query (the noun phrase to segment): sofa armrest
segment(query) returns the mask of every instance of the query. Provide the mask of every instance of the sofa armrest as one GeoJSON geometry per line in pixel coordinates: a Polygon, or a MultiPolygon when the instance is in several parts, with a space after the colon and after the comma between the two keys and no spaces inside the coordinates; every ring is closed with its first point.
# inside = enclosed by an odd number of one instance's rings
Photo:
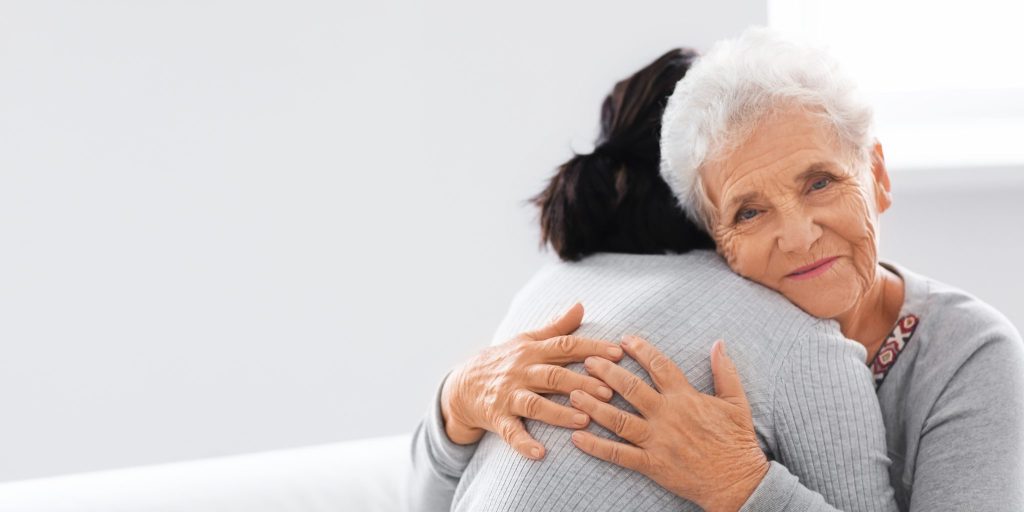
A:
{"type": "Polygon", "coordinates": [[[26,512],[87,511],[120,512],[231,512],[335,512],[339,510],[397,512],[404,509],[406,476],[411,466],[410,433],[290,449],[84,473],[0,483],[0,510],[26,512]]]}

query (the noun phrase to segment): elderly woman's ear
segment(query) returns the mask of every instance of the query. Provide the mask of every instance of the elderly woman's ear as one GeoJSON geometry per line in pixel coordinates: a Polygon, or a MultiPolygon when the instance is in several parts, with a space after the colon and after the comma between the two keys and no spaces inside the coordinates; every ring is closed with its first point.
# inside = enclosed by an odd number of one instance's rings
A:
{"type": "Polygon", "coordinates": [[[884,159],[884,155],[881,143],[876,138],[872,155],[872,171],[876,198],[877,212],[882,213],[890,207],[892,202],[891,191],[891,186],[884,159]]]}

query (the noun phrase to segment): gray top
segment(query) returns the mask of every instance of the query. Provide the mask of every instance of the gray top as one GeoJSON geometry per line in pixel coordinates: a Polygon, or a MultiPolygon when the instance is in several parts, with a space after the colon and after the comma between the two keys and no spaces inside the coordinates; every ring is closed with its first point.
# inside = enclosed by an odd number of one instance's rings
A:
{"type": "MultiPolygon", "coordinates": [[[[836,322],[809,317],[778,294],[733,274],[714,252],[698,251],[684,255],[597,254],[576,263],[553,262],[537,273],[516,296],[492,343],[499,343],[524,330],[538,327],[579,299],[587,309],[579,335],[615,340],[625,333],[648,338],[681,367],[698,391],[714,394],[709,355],[711,343],[718,337],[726,339],[748,396],[759,442],[772,461],[767,475],[742,510],[835,510],[907,510],[1000,510],[1024,508],[1024,428],[1024,343],[1004,317],[971,296],[891,265],[907,282],[904,309],[920,318],[918,328],[878,389],[877,402],[864,346],[841,337],[836,322]]],[[[548,448],[543,461],[527,461],[491,432],[475,445],[456,445],[445,436],[436,387],[434,402],[412,437],[411,510],[701,510],[639,474],[592,457],[575,448],[569,440],[570,430],[525,419],[527,430],[548,448]]],[[[620,365],[651,382],[636,362],[625,356],[620,365]]],[[[587,430],[622,441],[592,421],[587,430]]],[[[617,394],[611,403],[632,413],[636,411],[617,394]]],[[[565,405],[567,397],[556,395],[551,398],[565,405]]],[[[581,363],[566,367],[584,373],[581,363]]]]}
{"type": "Polygon", "coordinates": [[[919,320],[914,333],[876,391],[885,423],[892,486],[901,510],[924,511],[957,511],[1024,510],[1024,344],[1019,333],[1006,317],[979,299],[950,285],[919,275],[893,262],[882,263],[904,278],[905,298],[899,317],[913,315],[919,320]]]}

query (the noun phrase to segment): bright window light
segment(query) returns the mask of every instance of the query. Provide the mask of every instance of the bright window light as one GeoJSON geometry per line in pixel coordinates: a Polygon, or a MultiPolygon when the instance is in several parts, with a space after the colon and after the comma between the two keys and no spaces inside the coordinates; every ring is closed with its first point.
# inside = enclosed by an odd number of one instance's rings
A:
{"type": "Polygon", "coordinates": [[[967,168],[1017,166],[1024,164],[1024,88],[1024,66],[1019,64],[1024,46],[1024,30],[1019,21],[1024,18],[1024,4],[992,0],[974,0],[970,2],[941,2],[861,0],[857,2],[832,2],[801,0],[769,0],[769,25],[783,32],[827,46],[864,90],[875,106],[876,130],[883,145],[889,167],[894,170],[951,167],[967,168]]]}

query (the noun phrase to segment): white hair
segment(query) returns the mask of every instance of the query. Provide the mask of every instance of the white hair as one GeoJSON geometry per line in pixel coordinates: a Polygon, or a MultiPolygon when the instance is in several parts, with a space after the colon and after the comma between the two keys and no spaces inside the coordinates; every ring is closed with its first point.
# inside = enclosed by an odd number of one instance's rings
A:
{"type": "Polygon", "coordinates": [[[825,48],[786,38],[776,30],[754,26],[747,29],[737,38],[719,41],[697,59],[677,85],[668,101],[663,115],[660,144],[662,176],[672,189],[680,206],[693,221],[711,234],[715,216],[700,176],[703,166],[721,159],[747,139],[758,124],[788,108],[796,106],[825,120],[831,129],[828,135],[832,141],[838,140],[845,162],[853,166],[862,166],[870,160],[873,143],[873,110],[859,93],[853,80],[840,70],[838,62],[829,55],[825,48]]]}

